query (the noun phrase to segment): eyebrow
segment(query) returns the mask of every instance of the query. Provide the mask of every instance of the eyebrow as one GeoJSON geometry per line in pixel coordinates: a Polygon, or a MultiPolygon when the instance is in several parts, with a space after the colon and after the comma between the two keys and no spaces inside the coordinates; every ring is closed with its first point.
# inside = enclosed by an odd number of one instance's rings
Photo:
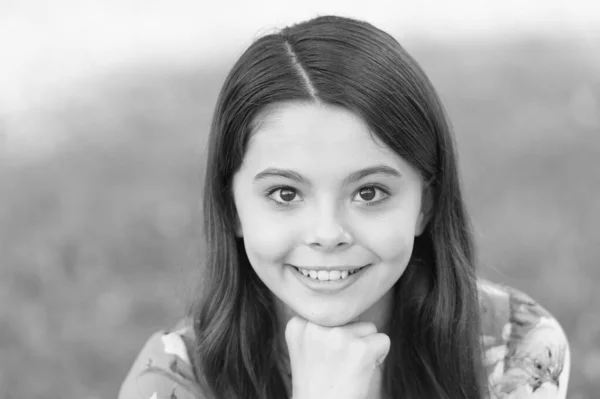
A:
{"type": "MultiPolygon", "coordinates": [[[[380,174],[398,178],[402,178],[402,174],[394,168],[384,165],[378,165],[359,170],[352,173],[345,178],[343,182],[344,185],[351,184],[364,178],[371,175],[380,174]]],[[[255,182],[261,181],[270,177],[282,177],[293,180],[301,184],[311,185],[310,181],[305,178],[297,172],[289,169],[271,168],[267,168],[256,175],[253,180],[255,182]]]]}

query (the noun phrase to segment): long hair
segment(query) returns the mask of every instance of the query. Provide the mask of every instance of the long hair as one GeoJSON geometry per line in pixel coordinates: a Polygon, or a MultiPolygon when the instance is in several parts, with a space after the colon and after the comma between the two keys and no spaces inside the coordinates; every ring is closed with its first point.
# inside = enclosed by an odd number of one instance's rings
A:
{"type": "Polygon", "coordinates": [[[218,398],[282,398],[288,395],[283,378],[278,370],[278,330],[272,294],[253,271],[240,238],[235,235],[237,217],[231,188],[233,175],[241,165],[257,114],[271,104],[294,101],[331,104],[343,107],[363,117],[374,135],[415,168],[430,186],[433,199],[433,214],[423,234],[417,237],[409,264],[394,288],[395,295],[390,333],[392,345],[385,364],[383,385],[386,395],[392,398],[482,398],[487,394],[479,339],[480,323],[473,249],[469,223],[461,195],[453,135],[442,105],[430,81],[417,63],[393,37],[365,22],[334,16],[321,16],[257,39],[242,55],[227,76],[218,99],[210,131],[203,206],[206,258],[200,288],[188,314],[194,322],[196,347],[192,354],[199,380],[208,394],[218,398]]]}

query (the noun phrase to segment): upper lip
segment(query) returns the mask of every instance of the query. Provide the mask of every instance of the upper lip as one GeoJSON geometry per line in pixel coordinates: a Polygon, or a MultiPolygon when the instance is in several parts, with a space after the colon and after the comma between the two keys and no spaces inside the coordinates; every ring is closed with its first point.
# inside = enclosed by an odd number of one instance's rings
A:
{"type": "Polygon", "coordinates": [[[333,271],[331,270],[344,271],[349,271],[357,269],[364,267],[369,265],[349,266],[351,265],[333,266],[308,266],[292,265],[300,269],[309,270],[313,270],[317,271],[322,270],[333,271]]]}

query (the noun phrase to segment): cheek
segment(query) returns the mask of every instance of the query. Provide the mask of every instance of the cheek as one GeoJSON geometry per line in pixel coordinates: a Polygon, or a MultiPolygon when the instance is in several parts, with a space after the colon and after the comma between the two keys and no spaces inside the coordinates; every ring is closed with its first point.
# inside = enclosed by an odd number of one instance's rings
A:
{"type": "Polygon", "coordinates": [[[370,250],[378,256],[382,262],[399,264],[403,264],[407,263],[412,253],[415,235],[414,222],[413,218],[403,214],[398,214],[380,221],[365,222],[361,238],[369,246],[370,250]]]}
{"type": "Polygon", "coordinates": [[[250,216],[243,222],[244,238],[244,242],[247,254],[251,263],[255,268],[262,264],[269,263],[278,263],[282,262],[286,255],[293,247],[293,233],[291,227],[284,223],[280,223],[270,218],[265,217],[256,212],[247,216],[250,216]]]}
{"type": "Polygon", "coordinates": [[[395,234],[391,234],[377,243],[376,252],[382,261],[399,265],[406,265],[408,262],[412,253],[414,242],[414,235],[405,234],[405,231],[394,231],[395,234]]]}

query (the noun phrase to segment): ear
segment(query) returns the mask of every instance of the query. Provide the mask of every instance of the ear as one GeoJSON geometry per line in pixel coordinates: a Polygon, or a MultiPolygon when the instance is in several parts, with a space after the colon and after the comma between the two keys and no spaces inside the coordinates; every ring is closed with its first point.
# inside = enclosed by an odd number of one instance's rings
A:
{"type": "Polygon", "coordinates": [[[242,238],[243,236],[243,231],[241,223],[238,216],[236,214],[236,220],[235,224],[236,224],[235,230],[235,234],[238,238],[242,238]]]}
{"type": "Polygon", "coordinates": [[[432,189],[430,184],[426,184],[423,189],[421,203],[421,209],[417,221],[415,228],[415,236],[420,236],[429,222],[433,214],[433,194],[432,189]]]}

